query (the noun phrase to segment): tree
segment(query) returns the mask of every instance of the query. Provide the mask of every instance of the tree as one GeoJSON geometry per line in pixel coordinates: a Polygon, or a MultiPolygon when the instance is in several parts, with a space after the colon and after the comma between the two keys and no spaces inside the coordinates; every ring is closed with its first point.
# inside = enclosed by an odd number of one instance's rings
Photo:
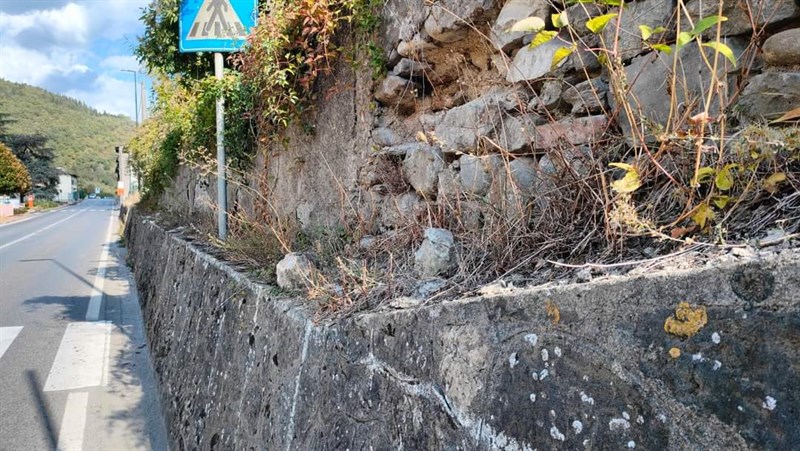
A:
{"type": "Polygon", "coordinates": [[[31,135],[9,135],[5,137],[5,143],[10,147],[14,154],[23,164],[29,172],[35,194],[49,196],[56,194],[57,190],[56,186],[58,182],[58,172],[53,163],[54,156],[53,149],[47,146],[48,137],[38,134],[31,135]]]}
{"type": "Polygon", "coordinates": [[[7,195],[19,193],[24,193],[30,190],[31,186],[31,178],[29,172],[23,164],[6,145],[0,143],[0,195],[7,195]]]}
{"type": "Polygon", "coordinates": [[[152,0],[150,4],[144,9],[140,21],[144,24],[145,30],[134,51],[140,63],[144,64],[150,72],[162,72],[168,75],[181,75],[189,79],[201,79],[208,75],[213,74],[213,59],[210,54],[196,53],[180,53],[179,48],[179,12],[180,0],[152,0]]]}
{"type": "Polygon", "coordinates": [[[8,125],[15,122],[15,121],[8,113],[0,112],[0,141],[4,141],[7,135],[7,131],[8,125]]]}

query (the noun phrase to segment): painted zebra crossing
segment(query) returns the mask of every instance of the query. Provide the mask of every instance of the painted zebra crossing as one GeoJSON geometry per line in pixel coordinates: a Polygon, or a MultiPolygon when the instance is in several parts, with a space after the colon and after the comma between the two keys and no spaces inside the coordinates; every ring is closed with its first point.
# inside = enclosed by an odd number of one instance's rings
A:
{"type": "Polygon", "coordinates": [[[0,327],[0,359],[10,347],[23,328],[23,326],[15,326],[13,327],[0,327]]]}

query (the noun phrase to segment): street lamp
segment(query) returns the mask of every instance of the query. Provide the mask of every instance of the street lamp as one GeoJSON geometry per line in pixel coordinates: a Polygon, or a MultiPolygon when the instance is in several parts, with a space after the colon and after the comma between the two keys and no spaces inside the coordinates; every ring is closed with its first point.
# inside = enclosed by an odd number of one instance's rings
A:
{"type": "Polygon", "coordinates": [[[139,117],[138,96],[137,92],[138,80],[138,72],[134,70],[126,69],[122,69],[122,71],[129,72],[133,73],[134,77],[134,89],[135,111],[135,117],[136,125],[139,126],[139,117]]]}

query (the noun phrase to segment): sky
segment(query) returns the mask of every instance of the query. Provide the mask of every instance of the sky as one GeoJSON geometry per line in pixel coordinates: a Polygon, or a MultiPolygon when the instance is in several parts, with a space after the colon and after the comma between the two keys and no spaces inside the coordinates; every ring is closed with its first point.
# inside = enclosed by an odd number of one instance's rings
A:
{"type": "MultiPolygon", "coordinates": [[[[0,78],[43,88],[49,91],[75,98],[102,112],[135,117],[134,74],[125,70],[143,71],[133,55],[133,49],[144,30],[139,20],[142,9],[150,0],[0,0],[0,78]]],[[[139,80],[148,80],[145,75],[138,75],[139,80]]]]}

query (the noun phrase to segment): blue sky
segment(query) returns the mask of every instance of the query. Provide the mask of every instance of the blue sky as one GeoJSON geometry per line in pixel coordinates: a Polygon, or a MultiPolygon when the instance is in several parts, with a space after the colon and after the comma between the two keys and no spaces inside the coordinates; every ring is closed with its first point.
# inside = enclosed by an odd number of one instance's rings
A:
{"type": "Polygon", "coordinates": [[[133,74],[122,70],[136,70],[143,72],[133,55],[133,49],[139,36],[143,33],[143,27],[139,20],[141,10],[150,0],[0,0],[0,78],[32,85],[81,100],[97,110],[115,114],[124,114],[133,118],[135,113],[133,74]]]}

